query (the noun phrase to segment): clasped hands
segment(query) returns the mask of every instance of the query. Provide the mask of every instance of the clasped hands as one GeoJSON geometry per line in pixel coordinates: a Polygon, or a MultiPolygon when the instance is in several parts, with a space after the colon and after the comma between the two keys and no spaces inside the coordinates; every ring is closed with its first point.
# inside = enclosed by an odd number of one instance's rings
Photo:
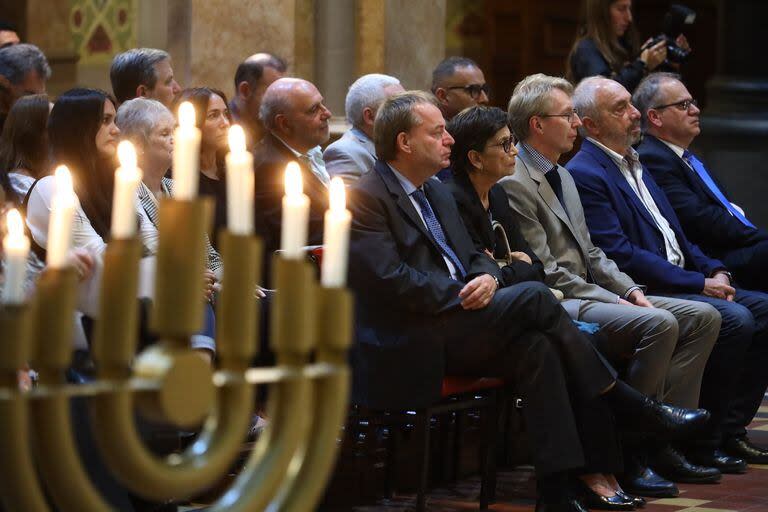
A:
{"type": "Polygon", "coordinates": [[[461,306],[466,310],[475,310],[485,308],[490,302],[497,289],[497,283],[493,276],[489,274],[481,274],[470,281],[465,285],[459,293],[459,298],[462,298],[461,306]]]}

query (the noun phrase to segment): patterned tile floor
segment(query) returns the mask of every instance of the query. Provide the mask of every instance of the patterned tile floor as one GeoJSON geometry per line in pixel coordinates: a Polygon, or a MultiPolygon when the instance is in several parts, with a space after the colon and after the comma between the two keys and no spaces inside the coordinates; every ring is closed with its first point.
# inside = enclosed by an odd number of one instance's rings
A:
{"type": "MultiPolygon", "coordinates": [[[[745,475],[725,475],[720,483],[712,485],[680,485],[681,493],[679,498],[650,500],[644,511],[651,512],[768,512],[768,465],[753,465],[745,475]]],[[[511,472],[503,472],[498,475],[497,502],[489,509],[496,512],[515,512],[530,511],[534,509],[533,488],[530,469],[511,472]]],[[[428,499],[428,510],[435,512],[457,512],[477,509],[476,497],[479,491],[479,481],[476,477],[460,481],[453,489],[432,489],[428,499]]],[[[382,501],[375,505],[354,508],[353,512],[403,512],[412,510],[415,502],[413,495],[403,495],[391,500],[382,501]]],[[[750,439],[762,446],[768,446],[768,399],[765,400],[750,428],[750,439]]]]}

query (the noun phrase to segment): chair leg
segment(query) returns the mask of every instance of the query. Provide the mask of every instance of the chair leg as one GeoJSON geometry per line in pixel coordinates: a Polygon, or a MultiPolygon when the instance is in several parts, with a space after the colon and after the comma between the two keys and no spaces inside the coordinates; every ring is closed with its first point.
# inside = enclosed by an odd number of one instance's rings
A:
{"type": "Polygon", "coordinates": [[[480,510],[487,510],[490,502],[495,492],[495,467],[493,458],[495,445],[497,414],[497,398],[494,393],[491,403],[485,410],[483,415],[482,428],[483,433],[480,448],[480,457],[481,485],[479,501],[479,506],[480,510]]]}
{"type": "Polygon", "coordinates": [[[459,480],[462,444],[462,438],[464,426],[464,410],[460,410],[455,413],[454,435],[453,440],[453,454],[451,468],[451,478],[452,484],[459,480]]]}
{"type": "Polygon", "coordinates": [[[385,489],[386,497],[389,499],[394,498],[396,486],[395,479],[397,462],[399,459],[399,451],[401,443],[402,426],[394,421],[389,426],[390,430],[389,449],[387,455],[387,467],[385,475],[385,489]]]}
{"type": "Polygon", "coordinates": [[[422,455],[420,479],[417,491],[416,512],[424,512],[426,509],[426,494],[428,485],[429,475],[430,449],[430,427],[431,413],[428,409],[424,414],[423,429],[422,455]]]}

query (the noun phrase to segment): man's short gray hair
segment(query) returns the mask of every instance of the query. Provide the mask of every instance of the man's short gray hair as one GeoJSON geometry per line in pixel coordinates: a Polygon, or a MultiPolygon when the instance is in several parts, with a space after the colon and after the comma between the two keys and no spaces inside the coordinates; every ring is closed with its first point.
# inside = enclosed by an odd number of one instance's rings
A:
{"type": "Polygon", "coordinates": [[[357,79],[349,88],[345,101],[345,110],[347,121],[357,128],[363,125],[363,113],[366,108],[370,108],[375,111],[386,98],[385,88],[389,86],[399,85],[400,81],[396,78],[388,75],[380,74],[367,74],[357,79]]]}
{"type": "Polygon", "coordinates": [[[508,104],[508,112],[510,128],[514,135],[520,140],[526,140],[530,134],[529,122],[531,117],[548,113],[546,111],[550,104],[550,94],[552,90],[558,89],[570,96],[574,93],[572,84],[564,78],[537,73],[526,77],[516,85],[508,104]]]}
{"type": "Polygon", "coordinates": [[[115,122],[120,130],[123,137],[139,144],[146,146],[149,142],[150,136],[153,129],[159,122],[165,118],[175,122],[175,118],[169,109],[164,105],[158,101],[152,99],[142,98],[137,98],[127,101],[121,104],[117,111],[115,122]]]}
{"type": "Polygon", "coordinates": [[[22,83],[30,72],[35,71],[42,79],[47,80],[51,74],[51,69],[45,56],[41,50],[36,46],[31,44],[17,44],[0,49],[0,75],[4,76],[11,84],[16,85],[22,83]]]}
{"type": "Polygon", "coordinates": [[[289,111],[291,107],[291,101],[289,95],[284,91],[280,91],[273,89],[267,88],[262,100],[259,110],[259,117],[264,125],[269,130],[273,130],[277,127],[275,122],[277,114],[283,114],[289,111]]]}
{"type": "Polygon", "coordinates": [[[387,98],[378,110],[374,124],[374,141],[377,157],[384,162],[396,159],[397,153],[397,137],[399,133],[408,132],[415,126],[420,124],[424,121],[413,111],[416,106],[422,104],[430,104],[439,109],[439,104],[436,98],[431,93],[423,91],[407,91],[387,98]]]}
{"type": "MultiPolygon", "coordinates": [[[[575,108],[580,118],[588,117],[594,120],[599,120],[601,115],[600,109],[598,108],[596,99],[597,91],[601,84],[611,79],[600,76],[591,76],[580,81],[575,90],[572,100],[575,108]]],[[[578,127],[579,134],[586,138],[587,132],[583,125],[578,127]]]]}
{"type": "Polygon", "coordinates": [[[681,81],[680,75],[674,73],[664,72],[658,72],[650,74],[642,80],[636,89],[632,97],[632,101],[634,105],[641,113],[641,127],[644,132],[647,130],[647,114],[650,109],[660,104],[663,100],[662,84],[674,80],[681,81]]]}
{"type": "Polygon", "coordinates": [[[114,57],[110,69],[110,78],[114,94],[119,103],[135,98],[137,89],[141,84],[152,90],[156,86],[157,74],[154,65],[171,57],[169,54],[162,50],[150,48],[135,48],[119,54],[114,57]]]}

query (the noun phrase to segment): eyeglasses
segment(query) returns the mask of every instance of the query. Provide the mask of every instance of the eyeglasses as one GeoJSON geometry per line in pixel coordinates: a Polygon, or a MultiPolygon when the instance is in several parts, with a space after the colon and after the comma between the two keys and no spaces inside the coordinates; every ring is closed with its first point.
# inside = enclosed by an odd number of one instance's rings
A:
{"type": "Polygon", "coordinates": [[[687,99],[673,103],[652,107],[653,110],[658,110],[670,107],[674,107],[682,111],[688,111],[691,106],[698,106],[697,100],[693,99],[687,99]]]}
{"type": "Polygon", "coordinates": [[[492,147],[501,146],[504,152],[509,153],[512,147],[517,143],[517,139],[513,135],[506,138],[500,142],[495,144],[491,144],[486,147],[492,147]]]}
{"type": "Polygon", "coordinates": [[[578,114],[575,108],[573,110],[567,113],[559,114],[541,114],[537,117],[547,118],[552,117],[560,117],[566,119],[567,123],[572,123],[574,116],[578,118],[578,114]]]}
{"type": "Polygon", "coordinates": [[[480,97],[483,92],[486,96],[490,96],[490,87],[485,83],[482,84],[471,84],[463,86],[457,86],[447,87],[448,90],[461,89],[468,93],[472,98],[476,100],[480,97]]]}

